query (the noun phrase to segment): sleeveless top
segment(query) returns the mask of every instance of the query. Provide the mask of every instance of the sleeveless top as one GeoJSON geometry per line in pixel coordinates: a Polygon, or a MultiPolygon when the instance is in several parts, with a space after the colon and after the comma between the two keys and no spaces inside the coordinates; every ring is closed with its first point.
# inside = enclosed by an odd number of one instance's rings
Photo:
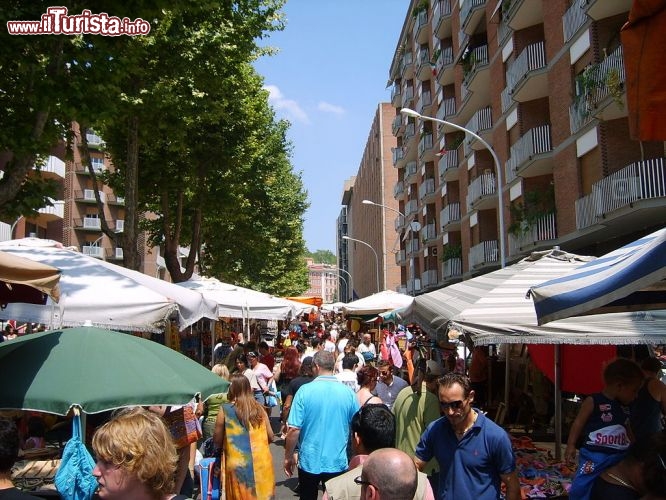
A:
{"type": "Polygon", "coordinates": [[[648,385],[650,378],[641,386],[636,400],[632,403],[631,410],[631,417],[632,429],[635,435],[636,439],[662,431],[661,416],[661,406],[659,401],[655,400],[648,390],[648,385]]]}
{"type": "Polygon", "coordinates": [[[628,448],[630,443],[626,427],[629,419],[629,408],[621,405],[617,400],[607,398],[601,393],[592,394],[594,407],[590,417],[585,425],[582,436],[584,440],[583,447],[591,451],[598,451],[606,453],[612,453],[625,452],[628,448]]]}

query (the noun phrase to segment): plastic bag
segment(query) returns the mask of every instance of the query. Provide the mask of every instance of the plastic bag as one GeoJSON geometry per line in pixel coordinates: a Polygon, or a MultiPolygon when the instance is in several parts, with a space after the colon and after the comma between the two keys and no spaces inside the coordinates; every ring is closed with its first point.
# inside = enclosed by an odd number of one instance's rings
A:
{"type": "Polygon", "coordinates": [[[92,473],[95,466],[95,462],[83,443],[81,439],[81,428],[80,417],[77,412],[72,419],[72,438],[66,443],[59,468],[54,479],[55,486],[62,498],[66,500],[91,500],[98,486],[97,480],[92,473]]]}

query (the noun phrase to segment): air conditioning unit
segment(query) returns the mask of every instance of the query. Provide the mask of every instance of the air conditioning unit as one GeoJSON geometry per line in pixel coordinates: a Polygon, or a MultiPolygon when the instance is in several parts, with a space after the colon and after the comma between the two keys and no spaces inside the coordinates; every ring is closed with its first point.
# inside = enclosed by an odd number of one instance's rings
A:
{"type": "Polygon", "coordinates": [[[640,179],[637,177],[628,177],[624,179],[614,179],[611,184],[612,196],[614,200],[629,202],[636,200],[640,197],[640,179]]]}
{"type": "Polygon", "coordinates": [[[432,249],[431,247],[431,255],[433,256],[437,256],[438,254],[438,249],[437,247],[433,247],[432,249]]]}

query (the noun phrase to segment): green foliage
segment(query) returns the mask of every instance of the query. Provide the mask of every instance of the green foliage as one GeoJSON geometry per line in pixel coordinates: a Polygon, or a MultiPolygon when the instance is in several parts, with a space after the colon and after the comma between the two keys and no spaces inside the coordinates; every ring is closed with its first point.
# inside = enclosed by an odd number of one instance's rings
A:
{"type": "Polygon", "coordinates": [[[462,244],[448,244],[444,246],[441,256],[441,260],[444,261],[456,258],[462,258],[462,244]]]}
{"type": "Polygon", "coordinates": [[[329,250],[323,250],[319,249],[314,252],[306,252],[306,256],[312,258],[315,263],[321,263],[331,265],[337,264],[337,257],[329,250]]]}
{"type": "Polygon", "coordinates": [[[515,201],[510,204],[509,208],[511,216],[511,223],[508,228],[508,232],[515,236],[519,236],[528,233],[540,218],[555,212],[555,208],[554,187],[551,183],[547,189],[538,189],[530,191],[526,191],[523,195],[523,201],[515,201]]]}

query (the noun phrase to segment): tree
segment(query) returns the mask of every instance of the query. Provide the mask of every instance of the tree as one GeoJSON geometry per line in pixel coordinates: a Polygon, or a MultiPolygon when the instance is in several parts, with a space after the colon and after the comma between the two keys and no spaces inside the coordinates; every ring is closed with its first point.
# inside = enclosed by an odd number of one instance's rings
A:
{"type": "Polygon", "coordinates": [[[315,263],[322,263],[326,264],[333,265],[337,264],[337,259],[335,255],[329,250],[323,250],[319,249],[321,250],[317,250],[313,253],[308,252],[308,257],[312,258],[315,263]]]}

